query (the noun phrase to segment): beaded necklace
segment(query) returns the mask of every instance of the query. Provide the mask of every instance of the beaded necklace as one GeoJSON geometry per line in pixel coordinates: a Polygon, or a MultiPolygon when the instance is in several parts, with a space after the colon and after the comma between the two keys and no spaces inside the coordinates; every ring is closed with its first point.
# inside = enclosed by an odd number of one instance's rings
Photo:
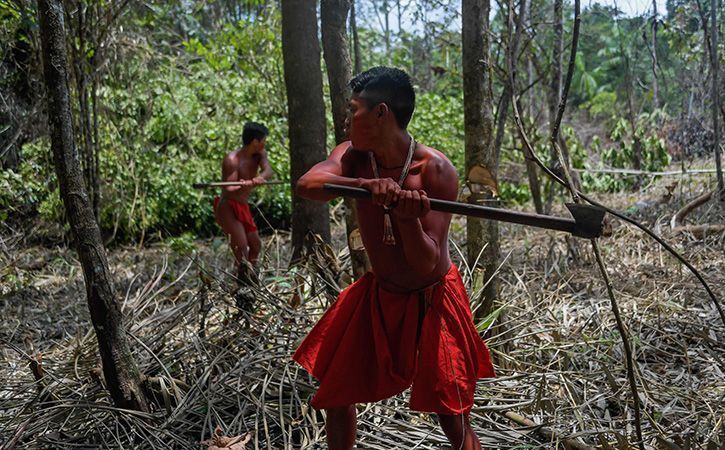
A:
{"type": "MultiPolygon", "coordinates": [[[[396,245],[396,243],[393,232],[391,217],[390,218],[391,208],[383,205],[384,215],[383,243],[387,245],[396,245]]],[[[403,166],[401,174],[398,183],[401,188],[408,174],[412,160],[416,144],[411,135],[411,139],[405,163],[403,166]]],[[[370,159],[373,172],[375,178],[380,178],[378,167],[374,154],[370,152],[370,159]]]]}

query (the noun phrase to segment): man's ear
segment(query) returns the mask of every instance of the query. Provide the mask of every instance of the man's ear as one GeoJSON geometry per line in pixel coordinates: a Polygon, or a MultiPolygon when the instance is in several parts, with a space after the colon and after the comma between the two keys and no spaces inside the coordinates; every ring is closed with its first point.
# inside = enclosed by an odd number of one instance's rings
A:
{"type": "Polygon", "coordinates": [[[380,103],[377,107],[378,112],[377,116],[378,118],[382,117],[385,113],[389,112],[389,108],[387,104],[383,103],[380,103]]]}

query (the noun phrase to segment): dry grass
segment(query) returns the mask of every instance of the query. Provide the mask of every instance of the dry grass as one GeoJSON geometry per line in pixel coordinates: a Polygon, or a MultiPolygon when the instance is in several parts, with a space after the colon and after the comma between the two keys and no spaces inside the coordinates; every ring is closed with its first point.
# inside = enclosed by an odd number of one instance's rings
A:
{"type": "MultiPolygon", "coordinates": [[[[154,413],[144,414],[113,408],[99,377],[95,338],[89,328],[79,267],[69,251],[32,248],[17,252],[22,237],[6,229],[0,247],[3,253],[0,347],[0,441],[21,448],[197,448],[219,425],[230,437],[254,431],[249,449],[324,448],[324,417],[307,406],[316,383],[290,359],[291,353],[343,283],[337,269],[324,273],[330,262],[321,257],[292,273],[286,270],[288,236],[282,232],[267,239],[262,288],[257,291],[258,309],[253,316],[236,309],[233,283],[224,269],[230,262],[221,242],[198,242],[194,255],[182,256],[163,246],[143,250],[121,249],[111,256],[135,355],[156,396],[154,413]],[[41,353],[45,378],[37,383],[28,366],[41,353]],[[296,280],[303,280],[301,308],[289,307],[296,280]]],[[[479,382],[472,420],[485,448],[555,448],[564,445],[555,438],[546,438],[539,427],[522,427],[503,415],[509,411],[519,413],[559,436],[602,448],[634,448],[633,418],[621,344],[606,293],[587,242],[572,243],[559,234],[507,226],[502,231],[501,289],[506,308],[486,336],[496,361],[499,378],[479,382]]],[[[615,224],[614,234],[600,243],[634,347],[643,413],[643,430],[647,448],[721,448],[725,441],[723,423],[725,326],[697,281],[672,258],[633,229],[615,224]]],[[[408,411],[406,393],[384,402],[359,406],[359,448],[440,448],[446,442],[433,417],[408,411]]],[[[724,235],[697,240],[685,235],[670,240],[701,270],[721,300],[725,291],[724,235]]],[[[672,203],[638,213],[662,230],[683,196],[672,203]]],[[[690,220],[722,220],[722,207],[710,205],[690,220]]],[[[475,298],[483,280],[461,263],[462,272],[475,298]]],[[[608,204],[630,205],[631,200],[622,196],[609,198],[608,204]]],[[[343,272],[348,264],[344,249],[338,256],[343,272]]],[[[463,242],[455,232],[453,242],[463,242]]]]}

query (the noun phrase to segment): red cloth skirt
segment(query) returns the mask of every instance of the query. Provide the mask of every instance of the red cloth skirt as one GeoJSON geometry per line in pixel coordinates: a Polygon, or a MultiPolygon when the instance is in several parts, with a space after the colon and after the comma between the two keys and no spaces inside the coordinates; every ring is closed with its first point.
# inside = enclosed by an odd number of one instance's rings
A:
{"type": "Polygon", "coordinates": [[[396,395],[412,385],[409,408],[419,411],[446,414],[468,413],[472,407],[476,380],[495,376],[488,349],[474,327],[468,297],[457,268],[453,265],[439,282],[425,290],[402,294],[389,292],[380,288],[373,273],[368,273],[344,291],[313,328],[292,357],[319,381],[319,389],[310,403],[314,408],[325,409],[376,401],[396,395]]]}
{"type": "MultiPolygon", "coordinates": [[[[237,220],[244,226],[246,233],[257,232],[257,227],[254,221],[248,204],[237,201],[237,200],[226,198],[225,200],[231,207],[237,220]]],[[[220,197],[218,196],[214,198],[213,206],[215,211],[220,201],[220,197]]]]}

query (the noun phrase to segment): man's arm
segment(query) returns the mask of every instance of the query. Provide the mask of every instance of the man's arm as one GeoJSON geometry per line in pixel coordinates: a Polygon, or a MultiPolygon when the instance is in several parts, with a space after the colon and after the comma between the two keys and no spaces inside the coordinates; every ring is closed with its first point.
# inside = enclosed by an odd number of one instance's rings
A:
{"type": "Polygon", "coordinates": [[[404,253],[408,262],[421,276],[432,272],[439,263],[441,256],[441,249],[447,240],[451,214],[434,211],[430,211],[430,202],[428,196],[439,199],[454,201],[457,196],[458,186],[456,170],[450,162],[442,158],[433,158],[426,166],[422,174],[424,191],[400,191],[397,207],[393,208],[394,221],[397,226],[402,242],[404,253]]]}
{"type": "Polygon", "coordinates": [[[380,179],[369,179],[349,176],[353,171],[354,160],[363,156],[352,149],[350,141],[345,141],[334,148],[328,158],[314,166],[297,181],[296,188],[297,194],[307,199],[322,201],[329,201],[337,196],[324,193],[323,188],[324,184],[336,184],[346,186],[363,188],[368,190],[373,194],[372,203],[379,205],[387,205],[398,200],[397,194],[401,190],[396,182],[390,178],[380,179]]]}
{"type": "Polygon", "coordinates": [[[258,175],[253,178],[252,181],[255,185],[264,184],[266,181],[274,176],[274,172],[269,162],[266,151],[262,150],[259,154],[260,155],[259,168],[261,171],[258,175]]]}
{"type": "Polygon", "coordinates": [[[302,197],[313,200],[324,201],[329,201],[337,196],[325,194],[323,190],[323,185],[329,183],[355,187],[361,187],[359,179],[346,176],[346,172],[343,166],[343,159],[349,151],[351,151],[349,140],[336,146],[332,151],[326,160],[319,162],[305,173],[296,183],[296,193],[302,197]]]}

